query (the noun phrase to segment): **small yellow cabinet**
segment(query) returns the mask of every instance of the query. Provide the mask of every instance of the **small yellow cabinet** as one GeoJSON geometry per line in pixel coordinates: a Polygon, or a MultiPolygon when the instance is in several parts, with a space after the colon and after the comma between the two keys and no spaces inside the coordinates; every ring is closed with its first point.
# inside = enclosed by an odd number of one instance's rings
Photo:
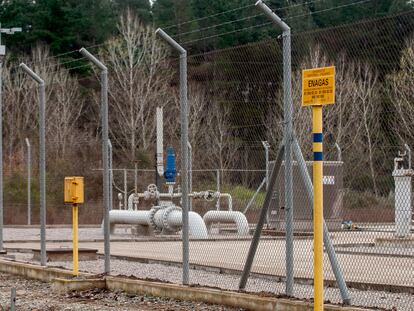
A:
{"type": "Polygon", "coordinates": [[[67,203],[76,204],[80,204],[84,203],[84,178],[82,177],[65,177],[64,186],[64,202],[67,203]]]}

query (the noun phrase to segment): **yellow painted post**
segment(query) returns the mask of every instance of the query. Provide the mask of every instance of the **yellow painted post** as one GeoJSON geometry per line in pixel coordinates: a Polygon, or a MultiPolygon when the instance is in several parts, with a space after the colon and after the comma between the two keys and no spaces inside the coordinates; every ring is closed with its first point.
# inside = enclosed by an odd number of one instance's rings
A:
{"type": "Polygon", "coordinates": [[[314,236],[314,310],[319,311],[323,311],[324,293],[323,258],[323,197],[323,115],[322,105],[330,105],[335,103],[335,66],[316,68],[302,70],[302,106],[312,106],[313,126],[312,124],[313,140],[313,151],[314,155],[313,168],[313,177],[314,199],[313,206],[314,236]]]}
{"type": "Polygon", "coordinates": [[[323,111],[321,105],[312,106],[313,122],[313,151],[314,155],[313,168],[314,204],[313,212],[314,230],[314,311],[323,311],[324,292],[323,294],[324,289],[323,262],[323,141],[323,120],[322,122],[323,111]]]}
{"type": "Polygon", "coordinates": [[[78,276],[78,226],[78,204],[73,204],[72,207],[72,214],[73,234],[73,274],[74,276],[78,276]]]}
{"type": "Polygon", "coordinates": [[[72,227],[73,249],[73,275],[78,277],[78,214],[78,210],[79,204],[84,203],[84,181],[83,177],[65,177],[64,186],[64,202],[72,204],[72,227]]]}

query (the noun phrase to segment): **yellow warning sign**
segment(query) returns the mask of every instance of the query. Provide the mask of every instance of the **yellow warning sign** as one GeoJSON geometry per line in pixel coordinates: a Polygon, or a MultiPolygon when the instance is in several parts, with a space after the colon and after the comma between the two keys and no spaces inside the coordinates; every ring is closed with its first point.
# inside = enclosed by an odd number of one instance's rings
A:
{"type": "Polygon", "coordinates": [[[327,67],[310,69],[306,69],[302,71],[302,106],[324,105],[333,104],[335,103],[335,66],[330,66],[332,67],[327,67]]]}

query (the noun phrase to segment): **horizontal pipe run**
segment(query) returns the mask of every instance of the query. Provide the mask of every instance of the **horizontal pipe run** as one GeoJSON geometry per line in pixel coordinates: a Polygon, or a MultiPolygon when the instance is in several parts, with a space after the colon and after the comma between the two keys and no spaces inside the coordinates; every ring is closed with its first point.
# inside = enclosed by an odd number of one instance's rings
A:
{"type": "MultiPolygon", "coordinates": [[[[182,193],[171,193],[173,192],[166,193],[152,192],[146,191],[143,193],[132,193],[128,198],[128,210],[133,210],[134,198],[137,197],[145,200],[166,199],[171,199],[169,200],[180,198],[182,197],[182,193]]],[[[199,192],[191,192],[188,196],[195,199],[204,199],[208,200],[218,198],[223,198],[227,199],[228,205],[228,210],[232,212],[232,198],[231,194],[227,193],[214,192],[204,191],[199,192]]]]}

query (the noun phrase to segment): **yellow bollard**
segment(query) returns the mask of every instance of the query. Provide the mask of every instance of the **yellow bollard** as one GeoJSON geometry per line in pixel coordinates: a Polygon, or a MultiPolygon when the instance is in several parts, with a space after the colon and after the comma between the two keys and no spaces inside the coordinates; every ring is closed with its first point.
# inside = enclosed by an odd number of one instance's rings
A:
{"type": "Polygon", "coordinates": [[[74,277],[79,275],[78,268],[78,205],[73,203],[72,208],[72,219],[73,229],[72,227],[73,233],[72,231],[73,237],[73,273],[74,277]]]}
{"type": "Polygon", "coordinates": [[[314,155],[313,168],[314,204],[313,212],[314,230],[314,311],[322,311],[324,308],[323,303],[324,299],[323,295],[324,288],[323,279],[324,281],[323,270],[323,192],[323,136],[322,105],[312,106],[313,122],[313,151],[314,155]]]}

